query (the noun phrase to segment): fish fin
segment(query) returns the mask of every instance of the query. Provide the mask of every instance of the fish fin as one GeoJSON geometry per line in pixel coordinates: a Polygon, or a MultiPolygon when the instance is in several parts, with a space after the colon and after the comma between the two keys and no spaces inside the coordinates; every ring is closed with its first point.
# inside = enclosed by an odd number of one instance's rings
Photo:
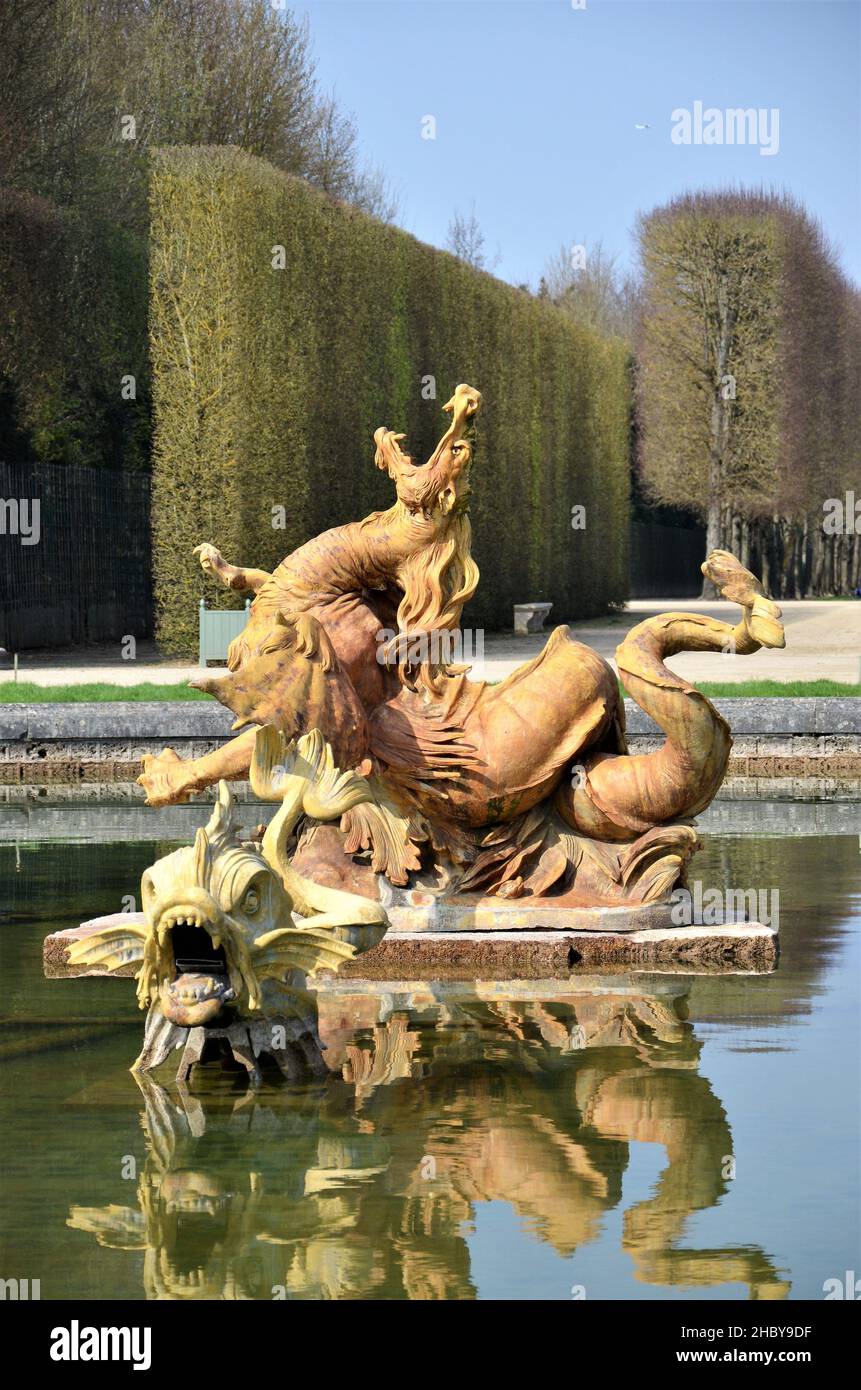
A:
{"type": "Polygon", "coordinates": [[[226,780],[220,780],[217,785],[215,801],[210,818],[205,828],[208,843],[212,847],[220,848],[233,842],[238,825],[234,815],[234,797],[226,780]]]}
{"type": "Polygon", "coordinates": [[[361,802],[372,800],[372,792],[366,779],[353,770],[342,771],[335,766],[332,749],[319,729],[314,729],[297,740],[289,740],[271,725],[266,725],[257,731],[249,774],[251,785],[256,795],[265,800],[279,800],[287,797],[294,788],[302,791],[302,806],[305,814],[322,821],[335,819],[361,802]]]}
{"type": "Polygon", "coordinates": [[[299,969],[311,977],[320,969],[337,970],[342,963],[357,954],[355,946],[340,940],[327,930],[296,926],[276,929],[259,938],[252,947],[254,968],[261,979],[269,975],[280,975],[290,969],[299,969]]]}
{"type": "Polygon", "coordinates": [[[142,963],[144,955],[144,949],[148,928],[131,924],[127,926],[106,928],[70,942],[66,946],[68,962],[72,965],[94,967],[110,972],[115,971],[125,965],[142,963]]]}
{"type": "Polygon", "coordinates": [[[287,789],[290,769],[288,765],[296,746],[272,725],[266,725],[257,731],[249,773],[250,784],[256,796],[263,800],[281,800],[287,789]]]}

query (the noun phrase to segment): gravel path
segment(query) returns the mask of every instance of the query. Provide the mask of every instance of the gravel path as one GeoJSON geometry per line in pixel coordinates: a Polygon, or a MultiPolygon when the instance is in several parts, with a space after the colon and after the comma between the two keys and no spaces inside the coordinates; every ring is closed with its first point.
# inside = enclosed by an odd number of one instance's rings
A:
{"type": "MultiPolygon", "coordinates": [[[[763,650],[749,657],[686,652],[670,660],[672,668],[692,681],[738,682],[758,679],[784,681],[825,679],[853,683],[861,681],[861,601],[803,600],[782,603],[788,645],[784,651],[763,650]]],[[[48,686],[89,682],[109,682],[122,685],[182,683],[199,670],[198,666],[162,658],[154,643],[140,641],[135,661],[121,660],[116,644],[23,653],[19,660],[19,678],[48,686]]],[[[610,660],[627,630],[646,616],[672,610],[703,612],[735,623],[740,612],[735,604],[697,600],[636,600],[629,603],[625,612],[609,620],[590,620],[570,623],[574,635],[610,660]]],[[[498,681],[540,651],[553,624],[553,615],[545,633],[519,638],[510,633],[484,634],[484,659],[473,663],[472,678],[498,681]]],[[[0,651],[0,680],[11,678],[11,659],[0,651]]]]}

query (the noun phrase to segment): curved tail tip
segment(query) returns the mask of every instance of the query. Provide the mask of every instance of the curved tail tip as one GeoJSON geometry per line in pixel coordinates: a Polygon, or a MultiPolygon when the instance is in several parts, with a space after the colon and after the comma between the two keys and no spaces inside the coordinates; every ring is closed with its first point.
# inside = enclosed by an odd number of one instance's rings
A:
{"type": "Polygon", "coordinates": [[[747,611],[746,624],[751,637],[761,646],[778,649],[785,647],[785,636],[779,606],[766,596],[761,583],[731,552],[723,550],[712,550],[701,566],[702,574],[713,583],[722,597],[738,604],[747,611]]]}
{"type": "Polygon", "coordinates": [[[786,644],[784,628],[780,620],[781,610],[777,605],[763,596],[754,600],[748,620],[748,628],[752,637],[764,647],[782,649],[786,644]]]}

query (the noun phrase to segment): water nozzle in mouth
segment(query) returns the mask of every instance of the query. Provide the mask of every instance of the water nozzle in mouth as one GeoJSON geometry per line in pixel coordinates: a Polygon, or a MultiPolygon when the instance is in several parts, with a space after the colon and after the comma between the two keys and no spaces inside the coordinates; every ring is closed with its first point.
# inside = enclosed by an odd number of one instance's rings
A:
{"type": "Polygon", "coordinates": [[[241,964],[235,957],[229,925],[220,916],[212,918],[183,904],[171,907],[159,920],[153,936],[154,972],[157,983],[157,995],[163,1015],[172,1022],[184,1027],[203,1026],[220,1022],[225,1007],[237,1003],[246,988],[250,998],[256,994],[255,982],[247,979],[241,964]]]}
{"type": "Polygon", "coordinates": [[[225,950],[220,937],[214,937],[202,926],[178,925],[173,928],[171,933],[174,961],[177,974],[207,971],[213,974],[226,974],[228,969],[225,950]]]}

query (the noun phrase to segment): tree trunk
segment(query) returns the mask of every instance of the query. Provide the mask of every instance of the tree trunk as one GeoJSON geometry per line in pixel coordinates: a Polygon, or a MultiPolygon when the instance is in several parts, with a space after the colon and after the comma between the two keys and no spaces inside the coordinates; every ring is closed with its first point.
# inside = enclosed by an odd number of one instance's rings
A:
{"type": "Polygon", "coordinates": [[[789,516],[784,521],[786,544],[785,554],[786,576],[785,596],[794,599],[799,599],[801,595],[802,534],[799,524],[789,516]]]}
{"type": "MultiPolygon", "coordinates": [[[[710,554],[713,550],[722,548],[721,504],[719,500],[713,497],[709,501],[707,516],[706,547],[706,555],[710,554]]],[[[717,597],[717,591],[713,583],[704,577],[701,597],[705,599],[717,597]]]]}
{"type": "Polygon", "coordinates": [[[729,543],[728,547],[735,556],[739,558],[741,547],[741,531],[742,523],[741,516],[730,507],[728,510],[728,518],[727,535],[729,543]]]}
{"type": "Polygon", "coordinates": [[[820,520],[812,528],[812,543],[811,574],[808,592],[812,596],[820,596],[823,592],[823,585],[825,557],[824,537],[820,520]]]}
{"type": "MultiPolygon", "coordinates": [[[[715,372],[712,400],[710,431],[709,486],[707,510],[707,555],[713,549],[723,548],[723,507],[724,477],[731,413],[731,401],[724,400],[722,382],[729,371],[729,360],[734,328],[732,313],[729,302],[725,275],[718,287],[717,297],[720,322],[719,334],[713,367],[715,372]]],[[[717,592],[710,580],[704,578],[702,598],[716,598],[717,592]]]]}
{"type": "Polygon", "coordinates": [[[771,579],[772,591],[776,597],[781,598],[785,596],[785,591],[783,565],[783,540],[781,532],[781,519],[776,513],[771,519],[769,531],[771,559],[771,579]]]}
{"type": "Polygon", "coordinates": [[[774,593],[771,572],[770,558],[768,545],[767,528],[767,521],[763,517],[757,521],[757,534],[759,553],[759,573],[765,592],[770,595],[774,593]]]}
{"type": "Polygon", "coordinates": [[[798,599],[804,597],[804,586],[806,575],[807,529],[807,518],[805,517],[802,526],[797,521],[792,525],[795,539],[794,546],[793,569],[793,596],[798,599]]]}
{"type": "Polygon", "coordinates": [[[839,536],[839,555],[840,559],[839,576],[839,587],[838,592],[842,595],[848,595],[850,591],[849,584],[849,538],[847,534],[839,536]]]}

